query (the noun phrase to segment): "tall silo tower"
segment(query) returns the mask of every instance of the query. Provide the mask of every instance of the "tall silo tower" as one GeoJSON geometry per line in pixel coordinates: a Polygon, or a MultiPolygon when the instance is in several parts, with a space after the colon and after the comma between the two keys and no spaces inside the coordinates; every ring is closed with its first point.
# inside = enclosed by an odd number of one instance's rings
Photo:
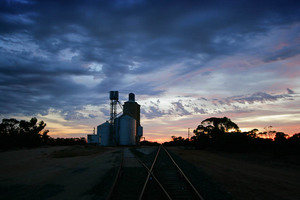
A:
{"type": "Polygon", "coordinates": [[[115,126],[114,123],[117,113],[117,105],[119,101],[118,102],[119,96],[119,92],[117,91],[110,91],[111,108],[110,109],[110,123],[109,140],[109,144],[111,145],[115,145],[117,139],[115,133],[114,135],[115,130],[115,126]]]}
{"type": "MultiPolygon", "coordinates": [[[[134,93],[130,93],[129,95],[129,99],[128,101],[124,103],[123,108],[123,115],[127,115],[131,117],[136,120],[136,127],[141,127],[140,126],[140,105],[136,102],[135,101],[135,95],[134,93]]],[[[139,141],[140,137],[138,133],[138,128],[136,130],[136,135],[135,133],[137,144],[139,144],[139,141]]]]}
{"type": "Polygon", "coordinates": [[[114,120],[114,119],[116,116],[117,110],[117,106],[119,95],[118,91],[110,91],[111,108],[110,111],[110,122],[113,126],[114,120]]]}

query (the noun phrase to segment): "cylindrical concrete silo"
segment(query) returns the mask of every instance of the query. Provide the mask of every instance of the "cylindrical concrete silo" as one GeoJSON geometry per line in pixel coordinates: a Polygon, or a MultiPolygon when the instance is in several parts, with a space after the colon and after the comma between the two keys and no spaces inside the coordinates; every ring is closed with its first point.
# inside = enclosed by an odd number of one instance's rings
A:
{"type": "MultiPolygon", "coordinates": [[[[123,113],[124,115],[128,115],[135,119],[136,121],[136,129],[140,126],[140,105],[136,102],[135,101],[135,97],[134,93],[130,93],[129,95],[129,99],[128,101],[124,103],[123,108],[123,113]]],[[[138,135],[137,131],[137,129],[135,134],[136,136],[136,143],[138,146],[139,142],[139,138],[140,139],[137,135],[138,135]]]]}
{"type": "Polygon", "coordinates": [[[136,120],[133,118],[127,115],[124,115],[120,117],[119,121],[120,125],[119,136],[119,145],[136,145],[136,120]]]}
{"type": "Polygon", "coordinates": [[[110,128],[110,123],[108,122],[106,122],[98,126],[97,127],[97,135],[99,135],[100,139],[100,145],[103,146],[107,146],[111,145],[112,137],[111,139],[110,128]]]}
{"type": "Polygon", "coordinates": [[[137,122],[137,126],[141,125],[140,124],[140,105],[136,102],[135,101],[135,95],[132,93],[129,94],[129,99],[128,101],[124,103],[123,108],[123,113],[124,115],[128,115],[135,119],[137,122]]]}

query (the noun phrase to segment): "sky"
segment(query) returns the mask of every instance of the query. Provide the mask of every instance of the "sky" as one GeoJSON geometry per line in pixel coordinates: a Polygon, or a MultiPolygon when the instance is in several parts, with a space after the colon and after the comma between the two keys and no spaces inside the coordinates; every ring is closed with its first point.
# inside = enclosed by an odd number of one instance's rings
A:
{"type": "Polygon", "coordinates": [[[300,131],[300,1],[296,0],[242,0],[238,1],[162,0],[63,0],[0,0],[0,118],[28,119],[35,117],[46,122],[51,137],[85,137],[93,132],[93,128],[109,119],[109,91],[119,90],[121,103],[127,101],[129,92],[135,93],[137,102],[141,105],[141,122],[146,140],[162,142],[170,140],[172,136],[188,137],[188,128],[192,132],[203,120],[212,117],[228,117],[244,131],[256,128],[263,132],[265,127],[272,126],[274,130],[284,132],[291,135],[300,131]]]}

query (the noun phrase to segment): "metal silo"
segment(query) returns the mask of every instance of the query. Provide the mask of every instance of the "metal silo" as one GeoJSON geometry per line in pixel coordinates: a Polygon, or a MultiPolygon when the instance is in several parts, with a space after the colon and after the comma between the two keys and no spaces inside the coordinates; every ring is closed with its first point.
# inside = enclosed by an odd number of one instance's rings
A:
{"type": "Polygon", "coordinates": [[[136,120],[133,118],[127,115],[124,115],[120,117],[119,122],[120,126],[119,133],[119,145],[136,145],[136,120]]]}
{"type": "Polygon", "coordinates": [[[126,115],[127,115],[135,119],[136,121],[136,130],[135,134],[136,138],[135,137],[136,145],[139,145],[140,136],[139,138],[137,130],[140,125],[140,106],[135,100],[135,94],[130,92],[128,101],[124,103],[123,108],[123,114],[126,115]]]}
{"type": "Polygon", "coordinates": [[[111,145],[112,141],[111,135],[110,132],[110,123],[108,122],[106,122],[98,126],[97,127],[97,134],[100,138],[100,145],[103,146],[107,146],[111,145]]]}

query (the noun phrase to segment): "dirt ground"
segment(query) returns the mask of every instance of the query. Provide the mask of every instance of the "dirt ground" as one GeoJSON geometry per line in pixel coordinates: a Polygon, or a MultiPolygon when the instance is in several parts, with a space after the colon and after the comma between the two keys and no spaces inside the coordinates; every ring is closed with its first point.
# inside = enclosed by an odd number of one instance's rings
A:
{"type": "MultiPolygon", "coordinates": [[[[195,165],[207,174],[226,191],[231,193],[234,198],[238,200],[269,200],[279,199],[282,200],[300,200],[300,167],[299,162],[293,162],[294,160],[284,158],[278,159],[273,159],[268,156],[245,154],[238,154],[218,152],[213,152],[201,150],[188,150],[176,147],[170,149],[184,159],[195,165]]],[[[295,157],[291,159],[300,159],[295,157]]]]}
{"type": "MultiPolygon", "coordinates": [[[[103,179],[105,184],[112,178],[106,176],[114,169],[119,166],[120,158],[120,148],[89,148],[77,146],[78,147],[53,147],[3,152],[0,152],[0,200],[15,199],[31,199],[29,200],[47,199],[51,200],[58,199],[80,199],[87,200],[105,196],[103,189],[103,179]],[[99,193],[93,195],[93,188],[99,193]]],[[[292,159],[273,159],[269,157],[261,155],[239,154],[206,151],[200,150],[187,150],[183,148],[175,147],[170,148],[170,150],[189,162],[194,164],[200,170],[209,175],[214,182],[220,185],[223,190],[230,193],[236,200],[265,199],[296,200],[300,199],[300,165],[296,157],[292,159]]],[[[140,149],[145,151],[150,149],[140,149]]],[[[130,153],[126,156],[130,157],[130,153]]]]}
{"type": "Polygon", "coordinates": [[[111,168],[119,165],[119,150],[111,148],[101,149],[81,149],[78,151],[78,148],[85,148],[83,147],[48,147],[29,150],[23,150],[4,152],[0,152],[0,158],[1,162],[0,169],[0,199],[59,199],[92,199],[93,195],[89,191],[93,186],[98,184],[105,175],[111,168]],[[83,152],[83,156],[76,155],[76,152],[83,152]]]}

